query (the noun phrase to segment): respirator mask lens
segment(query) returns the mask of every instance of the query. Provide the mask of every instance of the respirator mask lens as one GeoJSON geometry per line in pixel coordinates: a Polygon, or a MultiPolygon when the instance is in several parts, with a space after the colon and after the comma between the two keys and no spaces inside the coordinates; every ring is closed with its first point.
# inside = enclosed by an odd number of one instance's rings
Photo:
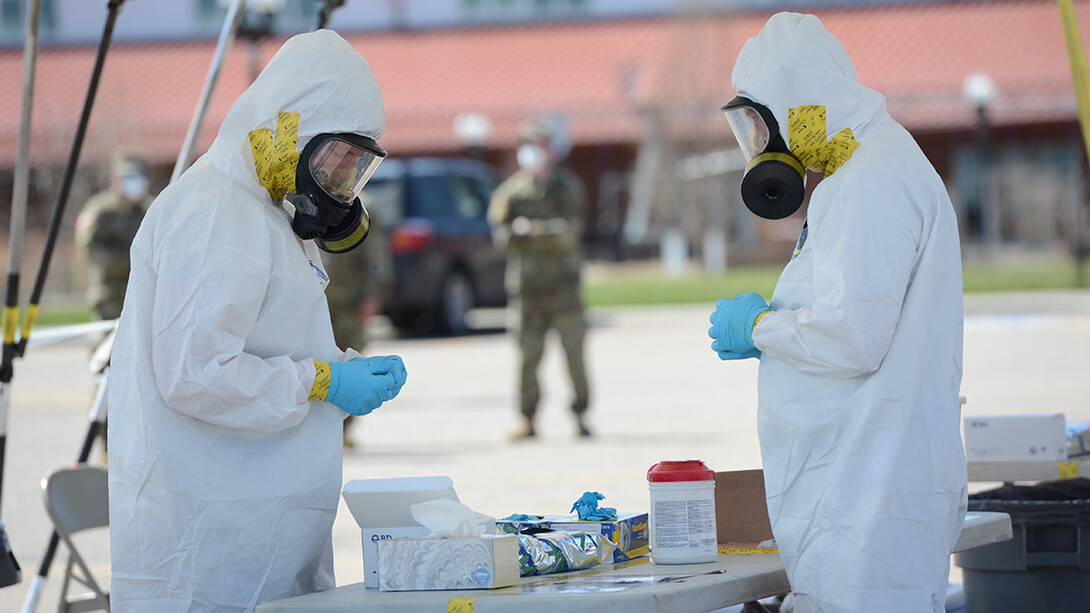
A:
{"type": "Polygon", "coordinates": [[[359,197],[365,185],[387,153],[371,138],[353,133],[323,133],[312,138],[303,149],[296,172],[295,192],[286,194],[280,205],[291,216],[293,232],[304,240],[314,240],[321,249],[331,253],[342,253],[357,247],[369,233],[371,220],[359,197]]]}
{"type": "Polygon", "coordinates": [[[729,108],[724,106],[723,111],[734,134],[747,163],[766,149],[770,141],[770,131],[764,120],[754,107],[747,106],[736,106],[729,108]]]}
{"type": "Polygon", "coordinates": [[[373,140],[366,137],[353,135],[340,135],[326,139],[309,159],[309,170],[317,185],[331,197],[347,207],[358,197],[364,186],[380,163],[386,157],[386,153],[373,140]]]}

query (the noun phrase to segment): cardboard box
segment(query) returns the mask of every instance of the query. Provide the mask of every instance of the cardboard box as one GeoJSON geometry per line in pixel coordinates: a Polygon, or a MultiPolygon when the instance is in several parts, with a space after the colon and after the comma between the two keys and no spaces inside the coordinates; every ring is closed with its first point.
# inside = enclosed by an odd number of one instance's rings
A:
{"type": "Polygon", "coordinates": [[[493,589],[513,585],[520,581],[518,538],[514,533],[467,538],[400,538],[378,542],[378,584],[381,591],[481,589],[493,589]]]}
{"type": "Polygon", "coordinates": [[[342,490],[342,494],[349,509],[361,529],[365,583],[366,588],[377,588],[379,584],[379,568],[377,543],[403,537],[418,537],[427,535],[430,531],[416,522],[411,513],[411,505],[440,498],[458,501],[451,479],[447,477],[413,477],[407,478],[356,480],[347,482],[342,490]]]}
{"type": "Polygon", "coordinates": [[[569,517],[549,517],[551,529],[565,531],[599,533],[612,541],[617,547],[613,554],[613,563],[622,562],[648,553],[649,535],[648,513],[619,513],[616,520],[596,521],[584,521],[569,517]]]}
{"type": "Polygon", "coordinates": [[[1060,413],[1020,414],[966,416],[963,420],[966,456],[967,461],[986,462],[1046,462],[1065,461],[1067,457],[1067,440],[1064,415],[1060,413]]]}
{"type": "Polygon", "coordinates": [[[748,549],[756,549],[759,543],[773,538],[766,502],[762,469],[751,470],[716,472],[715,477],[715,495],[717,540],[720,545],[748,549]]]}

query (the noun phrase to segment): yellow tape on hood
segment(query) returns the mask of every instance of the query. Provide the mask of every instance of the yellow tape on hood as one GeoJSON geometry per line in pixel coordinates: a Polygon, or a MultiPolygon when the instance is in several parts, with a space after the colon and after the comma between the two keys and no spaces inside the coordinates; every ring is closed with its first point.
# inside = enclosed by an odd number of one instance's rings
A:
{"type": "Polygon", "coordinates": [[[788,122],[788,135],[789,149],[807,168],[824,172],[825,176],[830,176],[849,159],[859,145],[850,128],[844,128],[827,141],[826,107],[821,105],[807,105],[789,109],[788,122]]]}
{"type": "Polygon", "coordinates": [[[296,151],[300,118],[300,113],[282,113],[278,116],[275,138],[269,129],[263,128],[252,131],[248,134],[252,149],[257,177],[261,185],[266,188],[274,202],[279,202],[287,192],[295,192],[295,177],[300,153],[296,151]]]}

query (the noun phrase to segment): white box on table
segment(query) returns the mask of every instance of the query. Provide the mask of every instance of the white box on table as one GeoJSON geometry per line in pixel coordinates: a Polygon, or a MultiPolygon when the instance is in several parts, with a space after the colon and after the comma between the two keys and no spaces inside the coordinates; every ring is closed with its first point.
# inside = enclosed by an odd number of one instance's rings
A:
{"type": "Polygon", "coordinates": [[[378,542],[399,538],[425,536],[430,530],[420,525],[412,516],[411,506],[418,503],[443,498],[458,501],[451,478],[443,476],[381,479],[352,480],[343,485],[342,494],[349,509],[362,531],[362,541],[365,582],[366,588],[378,588],[379,568],[377,549],[378,542]]]}
{"type": "Polygon", "coordinates": [[[520,574],[518,536],[513,534],[487,534],[479,537],[457,538],[418,537],[387,540],[378,542],[379,588],[384,591],[480,589],[493,589],[518,584],[520,574]]]}
{"type": "Polygon", "coordinates": [[[1039,461],[1046,462],[1063,461],[1067,459],[1067,440],[1064,415],[1060,413],[976,415],[964,417],[964,428],[965,448],[967,461],[986,462],[1028,462],[1039,461]]]}

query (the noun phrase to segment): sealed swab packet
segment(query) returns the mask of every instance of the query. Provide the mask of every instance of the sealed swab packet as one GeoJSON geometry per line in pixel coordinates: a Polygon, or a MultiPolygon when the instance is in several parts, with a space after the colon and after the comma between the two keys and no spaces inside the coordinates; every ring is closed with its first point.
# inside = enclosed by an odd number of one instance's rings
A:
{"type": "Polygon", "coordinates": [[[585,569],[612,560],[612,555],[616,547],[610,540],[599,534],[531,529],[529,534],[519,534],[519,563],[521,576],[538,575],[585,569]]]}

